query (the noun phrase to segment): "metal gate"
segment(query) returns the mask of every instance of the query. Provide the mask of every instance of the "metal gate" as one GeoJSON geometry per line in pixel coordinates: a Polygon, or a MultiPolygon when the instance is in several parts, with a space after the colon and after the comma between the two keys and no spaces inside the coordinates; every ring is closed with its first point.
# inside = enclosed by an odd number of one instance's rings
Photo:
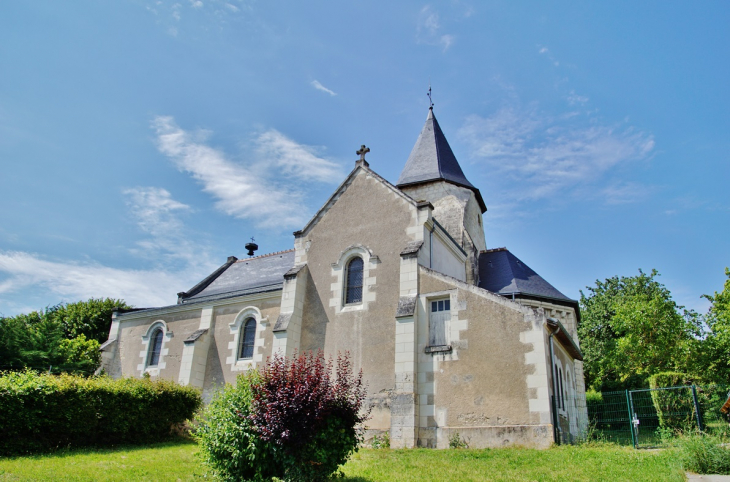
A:
{"type": "Polygon", "coordinates": [[[631,436],[632,442],[635,448],[645,448],[661,446],[674,436],[679,431],[704,430],[701,406],[697,394],[697,388],[693,385],[663,388],[635,390],[627,391],[631,436]]]}

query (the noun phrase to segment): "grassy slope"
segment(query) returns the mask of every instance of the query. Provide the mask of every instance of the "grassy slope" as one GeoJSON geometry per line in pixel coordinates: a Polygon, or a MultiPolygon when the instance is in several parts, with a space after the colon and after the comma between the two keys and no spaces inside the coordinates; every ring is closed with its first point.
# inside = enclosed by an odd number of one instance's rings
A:
{"type": "Polygon", "coordinates": [[[438,451],[425,449],[400,451],[366,450],[354,455],[343,471],[349,477],[361,477],[363,481],[386,481],[395,480],[399,482],[416,481],[481,481],[485,480],[504,481],[593,481],[597,480],[624,481],[680,481],[685,479],[671,452],[650,452],[615,446],[601,447],[577,447],[565,446],[543,451],[524,449],[464,450],[450,450],[438,451]]]}
{"type": "MultiPolygon", "coordinates": [[[[598,447],[575,447],[565,446],[543,451],[522,449],[470,450],[361,450],[344,468],[346,479],[354,482],[377,481],[479,481],[485,480],[534,481],[568,480],[652,481],[685,480],[671,451],[650,452],[612,446],[598,447]]],[[[195,443],[182,441],[145,447],[105,450],[80,450],[33,457],[0,458],[0,481],[10,480],[97,481],[145,480],[180,481],[199,479],[206,472],[195,456],[196,447],[195,443]]]]}
{"type": "Polygon", "coordinates": [[[59,452],[54,454],[12,458],[0,458],[0,481],[12,480],[27,481],[180,481],[193,480],[205,472],[194,454],[197,450],[197,445],[189,440],[136,447],[129,447],[114,449],[83,449],[59,452]]]}

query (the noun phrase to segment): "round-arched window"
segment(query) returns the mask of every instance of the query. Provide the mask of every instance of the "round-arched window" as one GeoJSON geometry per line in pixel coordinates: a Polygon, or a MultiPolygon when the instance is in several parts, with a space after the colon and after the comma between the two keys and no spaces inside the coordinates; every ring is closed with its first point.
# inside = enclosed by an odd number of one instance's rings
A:
{"type": "Polygon", "coordinates": [[[359,257],[355,257],[347,265],[346,279],[345,304],[362,303],[363,281],[363,260],[359,257]]]}
{"type": "Polygon", "coordinates": [[[161,352],[162,343],[164,334],[162,328],[157,328],[153,333],[150,338],[151,342],[150,342],[148,355],[147,362],[147,367],[154,367],[158,366],[160,356],[161,352]]]}
{"type": "Polygon", "coordinates": [[[253,357],[256,326],[256,322],[254,318],[248,318],[243,325],[243,331],[240,336],[239,342],[238,359],[249,359],[253,357]]]}

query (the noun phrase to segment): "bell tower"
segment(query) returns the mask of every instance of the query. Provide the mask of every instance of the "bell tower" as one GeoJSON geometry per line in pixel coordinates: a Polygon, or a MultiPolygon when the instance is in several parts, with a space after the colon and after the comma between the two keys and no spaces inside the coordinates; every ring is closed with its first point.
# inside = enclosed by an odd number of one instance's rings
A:
{"type": "Polygon", "coordinates": [[[436,119],[431,105],[425,124],[396,184],[399,189],[417,201],[429,201],[434,207],[433,216],[461,246],[469,255],[467,274],[467,281],[476,284],[477,280],[479,251],[487,250],[481,216],[487,209],[479,190],[467,180],[436,119]]]}

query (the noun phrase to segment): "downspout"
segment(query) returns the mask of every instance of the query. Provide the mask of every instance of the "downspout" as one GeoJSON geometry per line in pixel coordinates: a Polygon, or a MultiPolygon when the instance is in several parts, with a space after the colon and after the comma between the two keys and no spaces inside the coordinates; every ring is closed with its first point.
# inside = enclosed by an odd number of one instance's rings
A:
{"type": "Polygon", "coordinates": [[[552,398],[551,409],[553,421],[554,442],[559,445],[559,418],[557,408],[557,402],[556,379],[554,356],[553,340],[553,336],[561,331],[559,325],[555,332],[551,331],[549,337],[550,366],[551,370],[551,381],[553,397],[552,398]]]}
{"type": "Polygon", "coordinates": [[[433,232],[436,226],[432,224],[431,228],[429,230],[429,269],[432,269],[432,265],[433,245],[433,232]]]}

